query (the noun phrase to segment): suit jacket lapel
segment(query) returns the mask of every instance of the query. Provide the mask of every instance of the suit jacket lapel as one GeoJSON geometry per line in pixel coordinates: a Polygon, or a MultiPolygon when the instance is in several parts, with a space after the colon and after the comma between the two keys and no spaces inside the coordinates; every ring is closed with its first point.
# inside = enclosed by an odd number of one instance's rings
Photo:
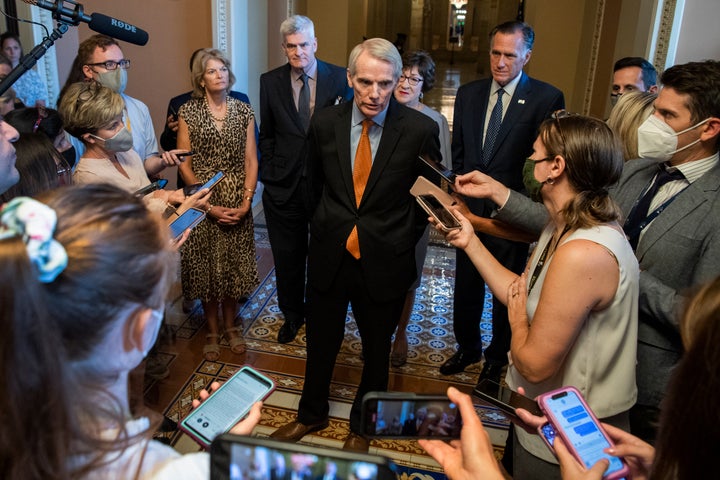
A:
{"type": "Polygon", "coordinates": [[[356,206],[352,173],[352,157],[355,152],[351,152],[351,144],[350,133],[352,118],[352,102],[348,102],[338,113],[338,120],[335,124],[335,136],[337,144],[337,150],[340,173],[347,190],[349,199],[351,199],[351,205],[356,206]]]}
{"type": "Polygon", "coordinates": [[[681,192],[675,200],[649,225],[637,247],[637,258],[641,260],[646,251],[660,239],[667,231],[701,205],[708,200],[708,191],[715,195],[720,185],[720,165],[717,165],[681,192]]]}
{"type": "Polygon", "coordinates": [[[288,112],[288,114],[300,132],[305,133],[299,114],[295,105],[292,87],[291,86],[291,81],[292,81],[290,64],[288,62],[279,79],[280,84],[279,86],[281,94],[281,98],[284,103],[285,108],[288,112]]]}
{"type": "Polygon", "coordinates": [[[485,120],[490,94],[490,90],[492,83],[492,78],[486,80],[485,85],[479,89],[480,100],[477,108],[471,113],[472,117],[472,123],[469,130],[467,130],[468,134],[473,135],[476,146],[476,152],[478,152],[479,157],[476,162],[476,166],[481,165],[483,142],[483,136],[485,120]]]}
{"type": "Polygon", "coordinates": [[[501,124],[501,126],[495,141],[491,158],[494,158],[494,156],[512,128],[512,127],[522,116],[526,101],[531,98],[530,92],[531,90],[528,76],[522,71],[520,80],[517,85],[513,96],[510,100],[509,106],[501,124]]]}
{"type": "Polygon", "coordinates": [[[317,60],[316,98],[315,99],[315,109],[326,107],[334,104],[334,98],[332,98],[331,93],[333,93],[332,84],[330,76],[330,70],[325,62],[317,60]]]}

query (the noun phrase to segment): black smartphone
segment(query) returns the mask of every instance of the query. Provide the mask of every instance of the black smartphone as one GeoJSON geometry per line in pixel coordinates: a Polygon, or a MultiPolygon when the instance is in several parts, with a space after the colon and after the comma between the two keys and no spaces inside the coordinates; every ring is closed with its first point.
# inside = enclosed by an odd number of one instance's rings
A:
{"type": "MultiPolygon", "coordinates": [[[[629,473],[629,469],[622,459],[605,453],[605,449],[614,446],[612,441],[576,387],[568,386],[542,394],[538,398],[538,403],[545,414],[556,435],[561,438],[574,457],[587,468],[591,468],[599,459],[606,458],[609,462],[609,466],[603,475],[603,479],[614,480],[626,477],[629,473]]],[[[549,432],[541,426],[539,432],[548,444],[554,445],[554,438],[550,443],[545,435],[549,432]]]]}
{"type": "Polygon", "coordinates": [[[225,178],[223,171],[219,171],[209,180],[203,184],[198,183],[190,185],[186,185],[183,189],[185,195],[188,196],[192,195],[198,191],[206,188],[212,190],[221,180],[225,178]]]}
{"type": "Polygon", "coordinates": [[[440,224],[441,228],[445,231],[461,228],[461,224],[453,214],[431,193],[418,195],[416,198],[417,201],[424,210],[440,224]]]}
{"type": "Polygon", "coordinates": [[[160,189],[164,189],[168,182],[168,179],[159,179],[153,182],[146,186],[134,192],[134,195],[140,197],[144,196],[153,192],[160,189]]]}
{"type": "Polygon", "coordinates": [[[477,385],[473,391],[473,395],[488,403],[497,407],[506,414],[515,419],[519,420],[514,409],[522,408],[537,416],[543,416],[544,414],[536,401],[518,393],[489,379],[483,379],[477,385]]]}
{"type": "Polygon", "coordinates": [[[361,423],[364,435],[371,438],[401,438],[412,439],[423,438],[446,439],[459,438],[462,425],[461,417],[458,406],[449,400],[445,394],[420,394],[400,392],[368,392],[363,399],[361,417],[361,423]]]}
{"type": "Polygon", "coordinates": [[[224,434],[213,440],[210,450],[210,478],[216,480],[255,479],[272,480],[301,479],[306,480],[331,478],[335,479],[370,480],[396,480],[396,467],[387,457],[300,444],[296,444],[265,438],[224,434]]]}
{"type": "Polygon", "coordinates": [[[428,154],[424,154],[419,156],[420,160],[423,162],[444,179],[450,183],[451,185],[455,183],[456,174],[455,174],[450,170],[445,167],[440,161],[432,158],[428,154]]]}
{"type": "Polygon", "coordinates": [[[196,408],[191,411],[179,424],[179,428],[186,433],[202,446],[207,448],[216,436],[226,432],[247,415],[254,403],[262,400],[269,396],[276,386],[271,379],[249,366],[243,366],[204,401],[196,408]]]}
{"type": "Polygon", "coordinates": [[[171,236],[172,240],[177,240],[182,235],[185,230],[194,228],[198,224],[206,217],[206,213],[201,210],[194,208],[189,208],[170,224],[171,236]]]}
{"type": "Polygon", "coordinates": [[[178,153],[174,154],[180,159],[182,159],[187,156],[191,156],[195,154],[195,152],[191,150],[192,151],[178,153]]]}

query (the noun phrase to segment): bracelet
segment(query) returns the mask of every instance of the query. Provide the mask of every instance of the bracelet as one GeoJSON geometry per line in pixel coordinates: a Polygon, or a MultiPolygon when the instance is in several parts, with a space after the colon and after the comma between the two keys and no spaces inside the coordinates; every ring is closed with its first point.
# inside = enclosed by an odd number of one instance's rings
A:
{"type": "Polygon", "coordinates": [[[214,206],[212,204],[208,204],[209,206],[207,210],[206,209],[206,214],[209,214],[212,209],[214,206]]]}
{"type": "Polygon", "coordinates": [[[245,188],[245,191],[247,191],[254,194],[257,191],[253,189],[245,188]]]}
{"type": "Polygon", "coordinates": [[[247,196],[243,198],[246,200],[251,201],[252,201],[253,196],[252,198],[252,196],[247,196]]]}

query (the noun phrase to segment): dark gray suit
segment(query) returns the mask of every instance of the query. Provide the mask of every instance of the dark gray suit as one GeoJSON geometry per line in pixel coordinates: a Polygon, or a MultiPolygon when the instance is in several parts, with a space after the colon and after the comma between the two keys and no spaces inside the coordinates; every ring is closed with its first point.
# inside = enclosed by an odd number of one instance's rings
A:
{"type": "MultiPolygon", "coordinates": [[[[477,169],[513,189],[522,190],[522,170],[526,157],[530,156],[539,125],[555,111],[564,107],[564,98],[561,91],[549,84],[530,78],[523,72],[508,106],[493,147],[489,164],[485,168],[481,164],[483,149],[483,133],[488,103],[491,93],[492,78],[475,81],[460,87],[455,101],[452,145],[453,171],[463,174],[477,169]]],[[[455,336],[461,350],[479,358],[481,352],[480,321],[484,305],[484,281],[465,253],[457,249],[453,324],[455,336]]],[[[493,339],[484,356],[489,364],[506,365],[510,341],[510,332],[506,307],[494,297],[493,302],[493,339]]],[[[526,243],[505,240],[483,234],[478,234],[485,246],[504,266],[519,274],[524,267],[527,259],[528,247],[526,243]]],[[[495,206],[489,200],[468,198],[467,205],[474,214],[488,218],[495,206]]]]}
{"type": "MultiPolygon", "coordinates": [[[[306,177],[306,162],[307,150],[306,133],[295,105],[291,83],[291,68],[288,63],[262,75],[260,81],[260,112],[261,116],[259,180],[264,184],[263,204],[276,272],[279,307],[288,321],[300,322],[304,316],[306,263],[308,235],[308,224],[311,214],[306,177]]],[[[352,97],[344,68],[317,60],[317,73],[315,113],[328,106],[348,100],[352,97]]]]}
{"type": "MultiPolygon", "coordinates": [[[[657,407],[664,396],[672,368],[683,352],[678,329],[678,322],[691,289],[720,275],[720,173],[720,165],[716,165],[679,194],[673,202],[648,226],[639,243],[636,252],[641,271],[640,280],[637,383],[638,381],[638,405],[657,407]]],[[[659,169],[655,160],[639,159],[627,162],[618,185],[610,193],[626,216],[659,169]]],[[[495,218],[536,231],[542,228],[543,219],[547,221],[547,213],[544,207],[513,191],[508,201],[495,218]]]]}

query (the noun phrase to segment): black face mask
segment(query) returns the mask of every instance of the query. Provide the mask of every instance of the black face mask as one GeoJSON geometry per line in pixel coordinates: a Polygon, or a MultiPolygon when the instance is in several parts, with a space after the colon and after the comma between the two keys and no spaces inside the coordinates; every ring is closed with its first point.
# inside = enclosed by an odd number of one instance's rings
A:
{"type": "Polygon", "coordinates": [[[74,168],[76,161],[76,151],[74,146],[71,146],[70,148],[60,153],[67,163],[71,168],[74,168]]]}

